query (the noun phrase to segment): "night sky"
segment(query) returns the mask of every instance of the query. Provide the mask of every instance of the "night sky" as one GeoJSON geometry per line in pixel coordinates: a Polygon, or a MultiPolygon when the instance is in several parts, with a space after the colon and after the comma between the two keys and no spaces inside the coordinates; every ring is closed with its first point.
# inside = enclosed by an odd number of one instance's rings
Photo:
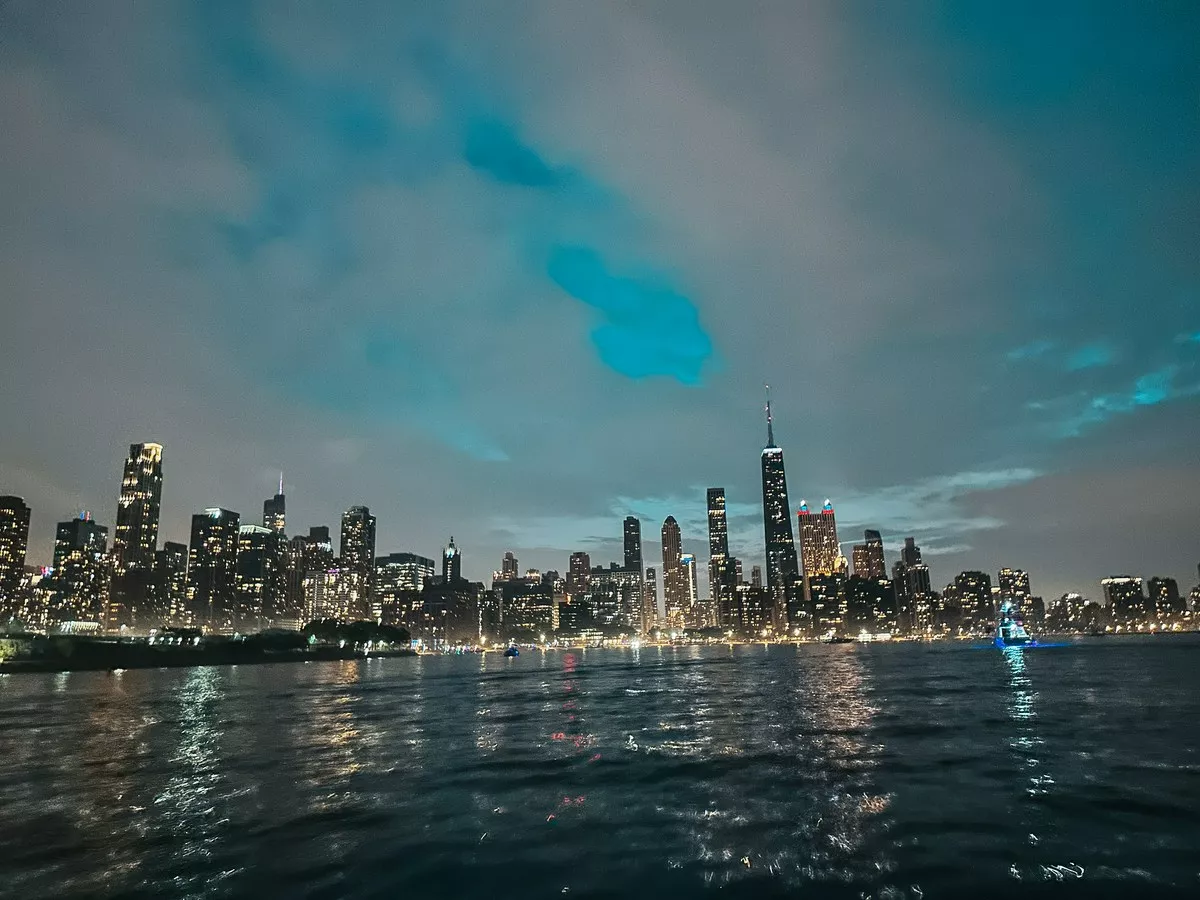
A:
{"type": "Polygon", "coordinates": [[[22,494],[33,509],[30,562],[48,562],[55,522],[85,507],[111,527],[128,443],[150,439],[165,444],[162,539],[186,540],[191,513],[220,504],[255,522],[284,470],[290,533],[337,521],[346,506],[366,503],[379,518],[378,550],[437,554],[451,533],[465,552],[464,575],[484,579],[510,548],[525,567],[566,569],[570,551],[589,550],[594,564],[620,559],[621,518],[640,515],[652,566],[663,517],[678,517],[687,549],[706,559],[705,487],[728,489],[731,550],[750,564],[762,559],[759,453],[765,440],[762,383],[770,381],[793,507],[832,498],[847,545],[875,526],[893,553],[909,533],[923,546],[938,589],[964,568],[1024,567],[1047,598],[1073,588],[1095,598],[1106,574],[1172,575],[1192,587],[1200,547],[1200,3],[1064,3],[394,2],[154,2],[10,0],[0,5],[0,293],[3,315],[0,492],[22,494]]]}

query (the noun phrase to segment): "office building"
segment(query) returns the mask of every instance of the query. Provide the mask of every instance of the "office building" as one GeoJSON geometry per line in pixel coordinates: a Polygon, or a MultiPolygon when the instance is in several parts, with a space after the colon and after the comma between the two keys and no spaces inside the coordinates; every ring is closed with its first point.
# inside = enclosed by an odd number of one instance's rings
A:
{"type": "Polygon", "coordinates": [[[112,552],[114,571],[119,574],[134,568],[152,570],[160,518],[163,476],[162,463],[162,446],[156,443],[130,444],[129,455],[125,461],[115,526],[112,552]]]}
{"type": "Polygon", "coordinates": [[[369,508],[365,506],[351,506],[341,517],[340,567],[367,575],[373,570],[375,557],[376,531],[376,518],[370,514],[369,508]]]}
{"type": "Polygon", "coordinates": [[[704,617],[711,625],[731,626],[732,595],[737,583],[736,569],[729,554],[725,490],[715,486],[707,491],[708,529],[710,553],[708,566],[709,592],[707,607],[704,617]]]}
{"type": "Polygon", "coordinates": [[[842,567],[834,510],[828,498],[818,513],[811,513],[806,503],[802,500],[797,515],[801,557],[803,574],[807,577],[818,575],[832,575],[841,571],[842,567]]]}
{"type": "Polygon", "coordinates": [[[242,525],[239,529],[235,580],[236,600],[233,625],[238,632],[255,632],[290,619],[287,613],[286,593],[287,585],[285,546],[282,534],[270,528],[253,525],[242,525]]]}
{"type": "Polygon", "coordinates": [[[188,599],[193,622],[215,632],[233,631],[237,599],[236,584],[236,562],[239,538],[240,518],[238,513],[222,508],[211,508],[192,516],[187,580],[188,584],[188,599]]]}
{"type": "Polygon", "coordinates": [[[1147,615],[1161,624],[1168,624],[1181,617],[1186,610],[1186,606],[1180,594],[1177,582],[1174,578],[1154,577],[1147,580],[1147,615]]]}
{"type": "Polygon", "coordinates": [[[47,589],[47,621],[50,626],[63,626],[69,623],[89,623],[97,629],[107,628],[111,571],[111,560],[107,553],[108,529],[93,521],[90,512],[81,512],[78,518],[57,524],[51,579],[47,589]]]}
{"type": "Polygon", "coordinates": [[[667,516],[662,527],[663,585],[666,626],[677,630],[685,626],[685,613],[688,608],[687,597],[687,584],[681,561],[682,553],[681,531],[677,522],[673,516],[667,516]]]}
{"type": "Polygon", "coordinates": [[[775,444],[769,393],[766,406],[767,424],[767,446],[763,449],[761,457],[762,486],[767,585],[773,604],[773,622],[782,618],[788,594],[799,580],[799,570],[792,530],[786,480],[783,450],[775,444]]]}
{"type": "Polygon", "coordinates": [[[463,580],[461,572],[461,554],[455,543],[453,535],[451,536],[449,543],[443,550],[442,561],[442,575],[441,582],[445,585],[452,585],[463,580]]]}
{"type": "Polygon", "coordinates": [[[960,616],[960,626],[965,633],[984,634],[993,631],[996,625],[996,612],[992,594],[991,577],[986,573],[978,571],[964,571],[955,578],[954,585],[960,616]]]}
{"type": "Polygon", "coordinates": [[[646,569],[642,589],[642,621],[644,633],[648,633],[659,626],[660,622],[656,570],[652,567],[646,569]]]}
{"type": "Polygon", "coordinates": [[[493,581],[509,581],[519,578],[518,560],[511,551],[507,551],[503,556],[501,569],[497,572],[493,572],[493,581]]]}
{"type": "Polygon", "coordinates": [[[572,598],[581,597],[588,593],[589,583],[589,575],[591,566],[589,553],[580,551],[570,554],[568,572],[566,583],[566,591],[572,598]]]}
{"type": "Polygon", "coordinates": [[[374,597],[380,608],[380,619],[385,624],[402,624],[411,628],[417,625],[423,602],[421,593],[427,584],[432,582],[436,568],[435,560],[411,553],[394,553],[387,556],[377,558],[374,583],[374,597]]]}
{"type": "Polygon", "coordinates": [[[273,532],[281,535],[286,533],[286,505],[284,493],[283,476],[281,471],[279,481],[278,492],[271,498],[264,501],[262,525],[273,532]]]}
{"type": "Polygon", "coordinates": [[[27,552],[31,510],[19,496],[0,496],[0,621],[4,621],[17,614],[17,608],[20,604],[22,580],[27,552]]]}
{"type": "Polygon", "coordinates": [[[641,536],[640,520],[634,516],[628,516],[624,519],[623,531],[624,569],[641,572],[643,567],[643,556],[641,536]]]}
{"type": "Polygon", "coordinates": [[[883,540],[879,531],[868,529],[864,531],[864,544],[855,545],[853,549],[853,565],[855,577],[872,580],[887,579],[883,540]]]}
{"type": "Polygon", "coordinates": [[[1006,567],[999,570],[997,578],[998,593],[1001,600],[1006,600],[1014,603],[1019,610],[1024,613],[1031,597],[1030,579],[1028,573],[1023,570],[1006,567]]]}
{"type": "Polygon", "coordinates": [[[155,623],[181,627],[194,625],[187,599],[188,546],[182,543],[167,541],[156,551],[151,584],[150,603],[150,614],[155,623]]]}
{"type": "Polygon", "coordinates": [[[683,619],[687,627],[694,628],[706,627],[712,623],[706,620],[705,613],[699,603],[696,558],[693,554],[681,554],[680,563],[684,588],[684,606],[683,619]]]}

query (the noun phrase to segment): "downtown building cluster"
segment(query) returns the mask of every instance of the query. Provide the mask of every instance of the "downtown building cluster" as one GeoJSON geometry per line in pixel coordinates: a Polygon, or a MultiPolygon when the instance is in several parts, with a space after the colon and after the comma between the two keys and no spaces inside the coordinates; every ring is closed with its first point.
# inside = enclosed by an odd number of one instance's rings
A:
{"type": "MultiPolygon", "coordinates": [[[[1034,630],[1164,629],[1188,626],[1192,612],[1173,579],[1115,576],[1103,580],[1104,604],[1069,593],[1048,604],[1032,593],[1027,572],[1001,568],[994,583],[987,572],[964,571],[938,592],[914,538],[906,538],[889,573],[881,532],[866,529],[863,542],[843,554],[831,501],[814,511],[802,500],[793,524],[782,448],[775,443],[769,401],[766,444],[761,456],[765,566],[752,565],[747,579],[742,559],[731,554],[724,488],[707,489],[708,560],[683,551],[683,533],[674,515],[661,524],[662,567],[645,565],[641,520],[629,515],[623,522],[623,560],[594,566],[588,552],[571,553],[565,577],[556,571],[520,570],[514,553],[506,553],[489,586],[462,577],[462,552],[452,536],[439,561],[409,551],[376,555],[376,519],[366,505],[351,506],[342,514],[337,552],[327,525],[289,537],[282,475],[277,493],[264,501],[260,523],[244,522],[238,511],[211,507],[192,516],[189,544],[158,541],[163,476],[161,444],[133,444],[124,463],[113,534],[86,512],[57,525],[52,566],[34,569],[25,565],[31,509],[17,496],[0,496],[0,626],[72,633],[145,634],[166,628],[202,629],[219,635],[296,628],[320,618],[403,626],[432,644],[680,636],[806,639],[866,635],[941,637],[984,635],[994,628],[998,606],[1007,600],[1034,630]],[[698,566],[707,565],[707,591],[699,592],[698,566]]],[[[1192,607],[1200,603],[1200,585],[1192,593],[1192,607]]]]}

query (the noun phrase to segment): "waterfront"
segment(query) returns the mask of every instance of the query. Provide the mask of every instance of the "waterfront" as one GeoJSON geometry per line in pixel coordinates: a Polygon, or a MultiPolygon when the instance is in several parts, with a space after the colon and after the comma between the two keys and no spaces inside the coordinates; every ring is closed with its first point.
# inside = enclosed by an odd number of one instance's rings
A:
{"type": "Polygon", "coordinates": [[[1081,639],[1066,646],[1004,653],[959,643],[654,648],[363,660],[299,664],[13,676],[0,679],[0,881],[8,895],[24,897],[340,897],[445,896],[662,896],[721,890],[719,896],[955,897],[964,894],[1073,896],[1192,895],[1200,883],[1200,636],[1081,639]]]}

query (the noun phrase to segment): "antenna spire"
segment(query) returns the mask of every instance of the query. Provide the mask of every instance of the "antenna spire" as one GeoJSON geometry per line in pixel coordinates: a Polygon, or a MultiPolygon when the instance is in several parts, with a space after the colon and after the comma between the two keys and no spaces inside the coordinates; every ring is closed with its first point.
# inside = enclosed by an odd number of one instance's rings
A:
{"type": "Polygon", "coordinates": [[[766,404],[765,408],[767,423],[767,447],[775,447],[773,435],[773,422],[771,410],[769,383],[764,385],[766,393],[766,404]]]}
{"type": "Polygon", "coordinates": [[[279,479],[279,488],[278,493],[283,496],[284,490],[284,479],[283,472],[281,469],[279,479]]]}

